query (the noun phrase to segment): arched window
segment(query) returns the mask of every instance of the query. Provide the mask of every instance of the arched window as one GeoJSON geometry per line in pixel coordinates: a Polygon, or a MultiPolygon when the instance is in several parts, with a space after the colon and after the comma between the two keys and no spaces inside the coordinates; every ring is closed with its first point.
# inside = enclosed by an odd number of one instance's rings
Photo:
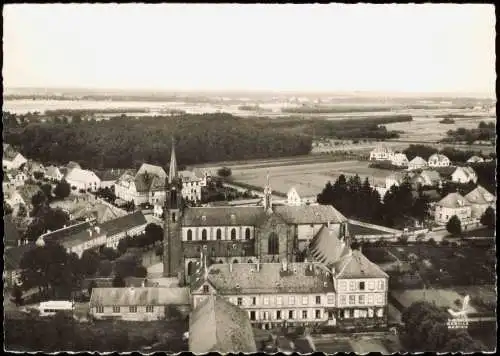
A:
{"type": "Polygon", "coordinates": [[[252,259],[250,259],[246,262],[249,263],[253,263],[252,259]]]}
{"type": "Polygon", "coordinates": [[[222,259],[219,259],[218,263],[220,264],[224,264],[223,263],[222,259]]]}
{"type": "Polygon", "coordinates": [[[245,233],[245,239],[248,240],[250,239],[251,235],[251,233],[250,228],[246,228],[245,233]]]}
{"type": "Polygon", "coordinates": [[[202,239],[203,241],[207,240],[207,231],[208,230],[204,229],[202,231],[202,239]]]}
{"type": "Polygon", "coordinates": [[[187,234],[187,241],[192,241],[192,230],[190,229],[188,229],[187,234]]]}
{"type": "Polygon", "coordinates": [[[276,233],[272,232],[269,236],[268,243],[268,254],[274,255],[279,254],[279,241],[278,237],[276,233]]]}
{"type": "Polygon", "coordinates": [[[232,263],[234,264],[238,263],[238,260],[236,259],[234,259],[232,263]]]}
{"type": "Polygon", "coordinates": [[[216,234],[216,238],[217,240],[221,240],[222,238],[222,232],[220,228],[218,228],[216,234]]]}
{"type": "Polygon", "coordinates": [[[234,227],[231,231],[231,240],[236,240],[236,230],[234,227]]]}
{"type": "Polygon", "coordinates": [[[194,270],[194,264],[191,260],[188,264],[187,269],[188,276],[192,275],[192,274],[194,270]]]}

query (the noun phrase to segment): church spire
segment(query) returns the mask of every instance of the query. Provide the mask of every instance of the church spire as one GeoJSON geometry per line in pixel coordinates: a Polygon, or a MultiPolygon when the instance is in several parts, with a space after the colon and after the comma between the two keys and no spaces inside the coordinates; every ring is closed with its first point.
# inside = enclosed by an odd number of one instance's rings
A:
{"type": "Polygon", "coordinates": [[[171,157],[169,169],[169,174],[168,179],[169,183],[172,183],[175,177],[176,179],[177,175],[177,164],[175,150],[175,144],[173,136],[172,139],[172,144],[171,157]]]}
{"type": "Polygon", "coordinates": [[[266,181],[266,185],[264,189],[264,208],[267,212],[272,210],[272,192],[269,180],[269,171],[267,172],[266,181]]]}

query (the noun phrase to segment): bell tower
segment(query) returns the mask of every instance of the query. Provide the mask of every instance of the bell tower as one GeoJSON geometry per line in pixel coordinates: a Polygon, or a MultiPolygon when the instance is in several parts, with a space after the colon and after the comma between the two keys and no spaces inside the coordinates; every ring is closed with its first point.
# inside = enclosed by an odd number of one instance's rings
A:
{"type": "MultiPolygon", "coordinates": [[[[182,251],[181,228],[181,217],[183,205],[182,196],[182,181],[178,178],[177,164],[175,152],[175,144],[172,137],[172,146],[169,173],[166,182],[165,202],[164,211],[164,235],[163,274],[165,277],[181,277],[178,273],[182,271],[182,251]]],[[[179,278],[179,282],[183,279],[179,278]]]]}

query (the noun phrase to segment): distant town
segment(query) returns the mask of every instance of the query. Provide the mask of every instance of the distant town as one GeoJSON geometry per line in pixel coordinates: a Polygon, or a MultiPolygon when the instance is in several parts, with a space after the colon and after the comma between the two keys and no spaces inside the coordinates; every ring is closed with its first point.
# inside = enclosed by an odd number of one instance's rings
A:
{"type": "MultiPolygon", "coordinates": [[[[6,346],[11,350],[53,352],[59,350],[207,352],[356,352],[411,352],[426,344],[430,350],[457,351],[494,350],[496,343],[495,231],[496,217],[496,117],[493,101],[474,99],[395,98],[380,111],[365,104],[379,99],[277,98],[238,100],[222,105],[220,100],[181,99],[189,103],[219,105],[218,110],[195,112],[184,104],[151,109],[146,99],[120,93],[109,107],[70,108],[49,106],[49,101],[95,102],[110,99],[99,94],[12,94],[4,98],[3,188],[4,196],[4,302],[6,346]],[[421,330],[432,320],[433,336],[421,330]],[[126,109],[126,102],[139,101],[144,105],[126,109]],[[280,109],[265,105],[266,100],[280,109]]],[[[166,97],[154,97],[155,101],[167,103],[166,97]]]]}

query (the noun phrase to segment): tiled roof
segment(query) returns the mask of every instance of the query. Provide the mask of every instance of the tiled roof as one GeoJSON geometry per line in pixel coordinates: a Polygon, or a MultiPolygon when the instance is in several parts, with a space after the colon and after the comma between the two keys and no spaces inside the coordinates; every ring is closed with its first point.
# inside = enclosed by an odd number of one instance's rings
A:
{"type": "Polygon", "coordinates": [[[426,191],[422,191],[422,195],[426,196],[431,202],[435,202],[440,200],[441,198],[440,194],[435,190],[424,190],[426,191]]]}
{"type": "Polygon", "coordinates": [[[350,249],[349,245],[347,244],[339,238],[339,230],[323,226],[310,243],[310,252],[316,261],[329,265],[339,261],[344,256],[348,254],[350,249]]]}
{"type": "Polygon", "coordinates": [[[397,153],[395,154],[393,159],[396,160],[400,159],[401,160],[406,161],[408,160],[406,154],[402,153],[397,153]]]}
{"type": "Polygon", "coordinates": [[[449,194],[437,203],[437,205],[448,208],[458,208],[462,206],[470,206],[471,204],[468,200],[458,193],[449,193],[449,194]]]}
{"type": "MultiPolygon", "coordinates": [[[[328,291],[333,291],[333,279],[324,264],[309,262],[307,263],[287,263],[287,271],[284,272],[282,263],[261,263],[257,272],[257,264],[249,263],[238,263],[232,264],[232,273],[229,264],[215,264],[210,266],[208,272],[208,280],[220,294],[227,294],[240,293],[244,294],[261,293],[265,294],[288,293],[318,293],[328,291]]],[[[192,286],[196,287],[200,283],[204,283],[200,275],[200,281],[192,286]]]]}
{"type": "Polygon", "coordinates": [[[23,256],[27,252],[37,247],[31,243],[29,244],[23,245],[10,248],[4,250],[4,268],[9,271],[18,269],[23,256]]]}
{"type": "Polygon", "coordinates": [[[335,277],[340,279],[345,278],[388,278],[388,275],[378,266],[367,259],[360,251],[356,250],[352,250],[352,253],[348,255],[343,257],[341,260],[334,264],[335,272],[335,277]]]}
{"type": "Polygon", "coordinates": [[[182,218],[184,227],[193,226],[256,226],[266,214],[263,207],[246,206],[244,207],[196,207],[186,209],[182,218]]]}
{"type": "Polygon", "coordinates": [[[74,168],[69,170],[66,176],[66,180],[69,181],[88,182],[92,182],[98,180],[100,180],[95,173],[89,170],[85,170],[77,168],[74,168]]]}
{"type": "Polygon", "coordinates": [[[107,233],[108,237],[131,229],[139,226],[147,224],[147,220],[146,219],[141,211],[136,212],[120,217],[119,218],[107,221],[99,225],[100,228],[107,233]]]}
{"type": "Polygon", "coordinates": [[[421,173],[421,176],[424,176],[428,178],[428,180],[429,180],[434,183],[440,181],[441,177],[438,171],[434,170],[426,170],[421,173]]]}
{"type": "Polygon", "coordinates": [[[422,157],[418,156],[415,157],[408,163],[413,164],[423,165],[427,164],[427,160],[426,162],[422,157]]]}
{"type": "Polygon", "coordinates": [[[340,212],[330,205],[306,205],[302,206],[278,206],[274,207],[274,211],[290,224],[320,224],[328,222],[333,223],[338,223],[348,221],[340,212]]]}
{"type": "Polygon", "coordinates": [[[467,162],[472,163],[480,162],[484,162],[484,159],[481,157],[477,156],[474,156],[470,157],[467,161],[467,162]]]}
{"type": "Polygon", "coordinates": [[[65,166],[69,169],[73,169],[76,168],[81,169],[80,163],[79,165],[77,162],[71,161],[65,166]]]}
{"type": "Polygon", "coordinates": [[[381,145],[382,146],[378,146],[371,151],[371,152],[378,153],[389,153],[394,152],[391,149],[385,146],[381,145]]]}
{"type": "Polygon", "coordinates": [[[15,158],[19,153],[9,145],[7,143],[7,146],[4,146],[3,155],[3,160],[11,161],[15,159],[15,158]]]}
{"type": "Polygon", "coordinates": [[[46,233],[41,236],[45,242],[59,242],[67,239],[77,235],[82,232],[84,232],[88,229],[92,228],[95,222],[91,221],[85,222],[77,223],[55,231],[46,233]]]}
{"type": "Polygon", "coordinates": [[[252,328],[247,313],[220,296],[214,295],[210,295],[190,314],[189,339],[189,350],[193,353],[200,354],[212,352],[217,352],[222,354],[233,353],[255,353],[257,350],[252,328]]]}
{"type": "Polygon", "coordinates": [[[441,177],[448,178],[452,175],[455,170],[455,167],[451,166],[446,166],[448,167],[434,167],[434,171],[435,170],[439,173],[441,177]]]}
{"type": "Polygon", "coordinates": [[[147,287],[131,288],[128,287],[124,288],[93,288],[89,306],[145,306],[150,305],[154,306],[177,305],[186,305],[190,304],[190,296],[188,288],[169,287],[147,287]]]}
{"type": "Polygon", "coordinates": [[[95,226],[86,230],[77,232],[71,235],[61,238],[58,242],[66,248],[70,248],[81,244],[87,241],[90,241],[95,239],[106,235],[105,231],[100,230],[98,226],[95,226]]]}
{"type": "Polygon", "coordinates": [[[154,176],[151,182],[150,188],[148,188],[152,191],[164,191],[165,189],[165,179],[161,177],[157,176],[154,176]]]}
{"type": "Polygon", "coordinates": [[[127,173],[131,175],[135,175],[135,173],[133,170],[121,169],[109,169],[105,170],[95,171],[95,173],[101,180],[102,181],[115,181],[119,179],[123,174],[127,173]]]}
{"type": "Polygon", "coordinates": [[[474,190],[465,195],[465,199],[467,199],[470,203],[475,204],[490,204],[494,202],[496,198],[495,196],[488,191],[483,187],[481,186],[477,186],[474,190]]]}
{"type": "Polygon", "coordinates": [[[184,170],[178,172],[178,176],[182,179],[183,182],[187,182],[198,181],[202,179],[200,178],[198,178],[193,171],[184,170]]]}
{"type": "Polygon", "coordinates": [[[166,179],[167,175],[164,169],[161,167],[157,165],[153,165],[145,163],[143,163],[137,172],[137,175],[140,175],[146,173],[146,172],[151,175],[156,175],[160,177],[161,178],[166,179]]]}
{"type": "Polygon", "coordinates": [[[154,181],[158,181],[160,179],[156,175],[148,173],[140,173],[142,174],[137,174],[134,179],[135,187],[136,187],[136,191],[141,192],[146,192],[150,191],[151,188],[154,181]]]}
{"type": "Polygon", "coordinates": [[[51,177],[55,177],[59,174],[62,174],[58,167],[54,166],[48,166],[46,170],[45,175],[51,177]]]}
{"type": "Polygon", "coordinates": [[[17,228],[12,220],[11,216],[4,216],[4,223],[3,221],[4,229],[3,238],[5,246],[18,246],[18,242],[20,241],[21,237],[21,236],[17,228]]]}
{"type": "Polygon", "coordinates": [[[442,154],[440,154],[434,153],[436,154],[432,154],[429,158],[429,161],[433,160],[442,161],[447,161],[449,160],[448,157],[442,154]]]}

